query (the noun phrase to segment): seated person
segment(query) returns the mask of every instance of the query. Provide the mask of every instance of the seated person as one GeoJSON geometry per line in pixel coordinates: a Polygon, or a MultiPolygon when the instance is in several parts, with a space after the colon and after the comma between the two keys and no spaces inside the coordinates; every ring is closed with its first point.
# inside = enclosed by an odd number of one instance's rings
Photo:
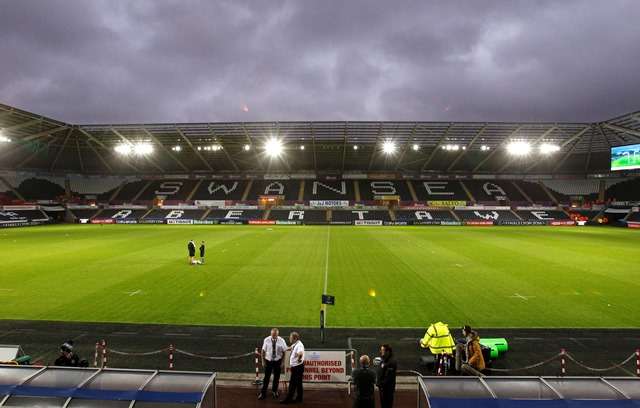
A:
{"type": "Polygon", "coordinates": [[[56,359],[54,364],[55,366],[78,367],[88,367],[88,363],[86,360],[82,360],[74,353],[73,348],[73,340],[69,340],[61,345],[60,350],[60,356],[56,359]]]}

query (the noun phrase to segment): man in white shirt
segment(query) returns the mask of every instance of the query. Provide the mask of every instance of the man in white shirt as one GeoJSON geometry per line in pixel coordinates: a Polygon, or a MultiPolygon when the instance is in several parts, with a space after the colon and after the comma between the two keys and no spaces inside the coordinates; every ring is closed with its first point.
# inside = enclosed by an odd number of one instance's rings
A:
{"type": "Polygon", "coordinates": [[[277,328],[273,328],[270,335],[264,339],[261,352],[262,360],[262,365],[265,370],[265,374],[261,391],[257,398],[261,400],[265,398],[271,375],[273,372],[273,381],[272,392],[273,398],[278,398],[279,396],[278,390],[279,380],[284,360],[284,354],[287,349],[287,345],[284,339],[279,336],[279,331],[277,328]]]}
{"type": "Polygon", "coordinates": [[[303,377],[304,371],[305,351],[303,343],[300,340],[300,335],[296,332],[291,332],[290,337],[291,349],[290,362],[291,375],[290,376],[288,393],[285,399],[281,401],[281,404],[288,404],[294,402],[302,403],[303,397],[303,377]]]}

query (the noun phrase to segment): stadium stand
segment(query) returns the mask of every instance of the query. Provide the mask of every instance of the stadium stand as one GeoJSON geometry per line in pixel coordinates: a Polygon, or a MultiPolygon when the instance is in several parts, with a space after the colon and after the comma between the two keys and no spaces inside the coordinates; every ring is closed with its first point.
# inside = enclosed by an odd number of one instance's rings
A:
{"type": "Polygon", "coordinates": [[[84,197],[91,196],[100,197],[109,192],[113,192],[117,188],[125,182],[130,181],[134,181],[138,178],[132,177],[127,178],[115,176],[102,176],[98,177],[94,176],[90,177],[79,175],[69,175],[68,178],[72,195],[84,197]]]}
{"type": "Polygon", "coordinates": [[[495,203],[501,201],[505,201],[516,204],[522,203],[524,204],[528,203],[528,201],[513,184],[511,181],[505,180],[465,180],[464,184],[478,203],[495,203]]]}
{"type": "Polygon", "coordinates": [[[284,196],[284,200],[289,201],[297,201],[300,187],[300,180],[254,180],[250,189],[247,199],[250,200],[258,200],[259,197],[268,195],[275,196],[284,196]]]}
{"type": "Polygon", "coordinates": [[[461,185],[458,181],[436,180],[413,180],[411,181],[417,197],[419,201],[438,200],[446,200],[469,201],[469,198],[461,185]]]}
{"type": "Polygon", "coordinates": [[[59,179],[57,178],[50,177],[46,178],[30,178],[23,181],[20,184],[16,189],[26,200],[55,200],[65,195],[64,180],[63,178],[59,179]]]}
{"type": "Polygon", "coordinates": [[[154,199],[163,197],[167,200],[178,201],[182,201],[186,200],[198,183],[196,180],[189,180],[185,179],[183,180],[160,180],[154,181],[144,189],[138,198],[138,200],[145,201],[154,200],[154,199]]]}
{"type": "Polygon", "coordinates": [[[247,185],[248,181],[240,180],[203,180],[202,182],[192,197],[193,200],[242,200],[243,195],[247,185]]]}
{"type": "Polygon", "coordinates": [[[216,209],[209,212],[206,217],[207,220],[230,221],[240,221],[257,220],[261,220],[263,216],[263,210],[245,209],[216,209]]]}
{"type": "Polygon", "coordinates": [[[132,201],[146,184],[147,182],[143,180],[135,180],[124,185],[120,190],[116,196],[113,201],[118,202],[128,201],[132,201]]]}
{"type": "Polygon", "coordinates": [[[514,181],[523,192],[527,195],[531,202],[542,205],[553,205],[553,200],[551,198],[538,182],[522,181],[514,181]]]}
{"type": "Polygon", "coordinates": [[[464,222],[477,222],[492,221],[496,223],[511,222],[517,222],[521,221],[515,214],[508,210],[495,210],[479,209],[477,210],[454,210],[455,214],[464,222]]]}
{"type": "Polygon", "coordinates": [[[329,181],[331,180],[306,180],[304,195],[304,199],[308,201],[313,200],[344,200],[353,201],[355,200],[353,180],[329,181]]]}
{"type": "Polygon", "coordinates": [[[167,220],[200,220],[205,214],[206,210],[198,209],[154,209],[141,219],[144,220],[158,220],[162,221],[167,220]]]}
{"type": "Polygon", "coordinates": [[[382,210],[333,210],[332,215],[331,221],[335,222],[352,224],[358,221],[366,220],[377,221],[391,221],[390,216],[388,211],[382,210]]]}
{"type": "Polygon", "coordinates": [[[149,211],[145,209],[105,209],[95,218],[98,219],[126,220],[128,221],[135,220],[140,218],[149,211]]]}
{"type": "Polygon", "coordinates": [[[98,213],[99,209],[72,209],[74,210],[70,210],[73,216],[77,219],[89,219],[91,218],[98,213]]]}
{"type": "Polygon", "coordinates": [[[622,181],[614,184],[609,185],[605,196],[607,200],[620,201],[640,201],[640,177],[636,177],[631,179],[622,181]]]}
{"type": "Polygon", "coordinates": [[[600,180],[594,179],[569,179],[565,180],[542,180],[543,183],[562,204],[569,204],[571,201],[571,197],[582,197],[591,201],[596,201],[598,198],[599,186],[600,180]]]}
{"type": "Polygon", "coordinates": [[[327,222],[327,212],[323,210],[271,210],[268,219],[280,221],[301,221],[306,224],[319,224],[327,222]]]}
{"type": "Polygon", "coordinates": [[[409,191],[405,180],[358,180],[361,201],[374,201],[376,196],[399,196],[400,201],[414,201],[409,191]]]}
{"type": "Polygon", "coordinates": [[[413,210],[398,210],[395,212],[396,216],[396,221],[403,221],[418,224],[422,223],[425,224],[445,222],[452,222],[457,221],[449,210],[443,209],[417,209],[413,210]]]}
{"type": "Polygon", "coordinates": [[[627,219],[627,221],[638,222],[640,222],[640,211],[635,211],[637,212],[632,212],[627,219]]]}
{"type": "Polygon", "coordinates": [[[531,221],[533,222],[542,221],[569,220],[568,215],[564,211],[556,210],[537,209],[535,210],[519,210],[515,212],[525,221],[531,221]]]}

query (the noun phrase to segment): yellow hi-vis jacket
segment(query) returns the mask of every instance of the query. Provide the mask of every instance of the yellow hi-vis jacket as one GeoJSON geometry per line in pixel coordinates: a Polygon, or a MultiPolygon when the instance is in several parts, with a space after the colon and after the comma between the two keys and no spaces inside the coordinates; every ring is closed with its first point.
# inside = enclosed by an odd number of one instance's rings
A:
{"type": "Polygon", "coordinates": [[[429,348],[432,354],[444,354],[442,353],[452,354],[455,347],[455,344],[449,330],[448,325],[441,322],[437,322],[430,325],[424,336],[420,341],[421,348],[429,348]]]}

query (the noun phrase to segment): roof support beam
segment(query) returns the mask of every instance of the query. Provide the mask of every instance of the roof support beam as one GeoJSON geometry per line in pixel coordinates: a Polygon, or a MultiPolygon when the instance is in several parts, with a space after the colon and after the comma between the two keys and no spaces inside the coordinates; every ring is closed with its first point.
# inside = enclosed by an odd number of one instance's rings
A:
{"type": "Polygon", "coordinates": [[[51,163],[49,171],[53,171],[62,153],[65,148],[68,141],[68,140],[73,132],[73,128],[70,128],[67,132],[64,139],[63,143],[61,147],[56,154],[56,155],[52,163],[51,163]]]}
{"type": "MultiPolygon", "coordinates": [[[[165,170],[151,157],[145,154],[144,158],[154,167],[159,171],[162,173],[165,173],[165,170]]],[[[118,136],[126,143],[130,144],[131,142],[115,129],[110,127],[110,131],[117,135],[118,136]]]]}
{"type": "MultiPolygon", "coordinates": [[[[557,126],[552,126],[552,127],[544,132],[532,142],[529,144],[534,145],[535,145],[545,138],[550,134],[557,129],[557,126]]],[[[498,169],[498,173],[503,172],[512,162],[513,164],[514,159],[515,158],[511,157],[498,169]]]]}
{"type": "MultiPolygon", "coordinates": [[[[562,149],[571,143],[576,141],[572,147],[565,155],[561,160],[560,164],[562,164],[569,156],[574,149],[575,145],[580,142],[576,140],[581,138],[588,130],[592,129],[591,126],[585,126],[585,127],[573,135],[559,146],[562,149]]],[[[527,167],[524,172],[528,172],[537,166],[541,162],[534,162],[527,167]]],[[[553,171],[555,171],[555,167],[554,169],[553,171]]]]}
{"type": "Polygon", "coordinates": [[[217,137],[209,123],[208,127],[209,133],[216,139],[218,144],[222,147],[222,150],[228,160],[232,165],[235,171],[239,171],[240,170],[238,166],[221,142],[217,137]]]}
{"type": "Polygon", "coordinates": [[[404,145],[402,150],[398,158],[395,168],[395,171],[399,169],[402,163],[402,161],[414,137],[418,127],[418,122],[415,122],[412,128],[412,130],[405,144],[404,145]]]}
{"type": "Polygon", "coordinates": [[[347,144],[347,130],[348,122],[344,121],[343,138],[343,152],[342,159],[341,172],[344,172],[347,144]]]}
{"type": "Polygon", "coordinates": [[[507,141],[513,137],[515,135],[521,130],[523,126],[521,126],[523,125],[519,126],[504,139],[500,144],[477,165],[473,168],[472,172],[476,172],[489,160],[499,151],[501,147],[505,145],[507,141]]]}
{"type": "Polygon", "coordinates": [[[189,170],[172,152],[168,149],[150,132],[145,128],[142,128],[142,131],[150,138],[169,156],[181,167],[184,171],[189,172],[189,170]]]}
{"type": "Polygon", "coordinates": [[[370,158],[368,166],[368,170],[370,170],[373,164],[376,155],[378,150],[378,146],[382,135],[383,126],[383,122],[379,122],[379,128],[378,135],[377,135],[370,158]]]}
{"type": "Polygon", "coordinates": [[[50,147],[53,142],[57,141],[57,138],[54,138],[47,142],[47,143],[44,149],[37,149],[26,158],[19,163],[16,167],[16,169],[18,169],[22,168],[32,160],[40,153],[43,151],[41,150],[46,150],[50,147]]]}
{"type": "Polygon", "coordinates": [[[451,171],[453,168],[464,155],[469,151],[472,146],[476,141],[485,131],[487,128],[487,123],[485,123],[475,135],[466,147],[468,147],[466,149],[461,151],[451,164],[447,167],[446,172],[451,171]]]}
{"type": "Polygon", "coordinates": [[[260,157],[258,151],[258,146],[250,135],[245,126],[245,125],[244,121],[241,126],[246,138],[249,140],[251,146],[253,151],[254,151],[254,160],[257,167],[258,165],[260,169],[264,171],[265,170],[263,161],[260,160],[260,157]]]}
{"type": "MultiPolygon", "coordinates": [[[[92,135],[87,131],[81,128],[78,128],[79,131],[86,136],[91,141],[95,143],[104,149],[110,152],[110,149],[101,141],[92,135]]],[[[108,165],[101,155],[94,146],[87,142],[90,147],[106,167],[113,173],[112,167],[108,165]]],[[[122,160],[126,165],[136,172],[142,172],[137,167],[128,161],[122,160]]]]}
{"type": "Polygon", "coordinates": [[[77,134],[76,133],[75,142],[75,143],[77,151],[79,163],[81,172],[85,172],[84,162],[83,161],[79,143],[79,138],[77,134]]]}
{"type": "Polygon", "coordinates": [[[591,132],[589,140],[589,145],[587,155],[585,161],[584,169],[584,173],[587,173],[590,163],[592,150],[593,138],[594,132],[591,132]]]}
{"type": "Polygon", "coordinates": [[[313,122],[310,122],[310,131],[312,140],[313,156],[314,166],[314,170],[317,174],[317,161],[316,142],[315,135],[313,126],[313,122]]]}
{"type": "Polygon", "coordinates": [[[26,121],[15,125],[3,128],[2,127],[3,132],[7,132],[14,131],[42,122],[43,118],[38,118],[38,119],[26,121]]]}
{"type": "Polygon", "coordinates": [[[204,163],[208,170],[212,171],[213,172],[214,170],[210,165],[208,162],[194,146],[191,142],[179,127],[175,127],[176,131],[188,145],[200,160],[204,163]]]}
{"type": "MultiPolygon", "coordinates": [[[[91,143],[90,143],[92,139],[90,139],[86,141],[86,143],[106,168],[112,173],[114,173],[114,172],[113,168],[109,165],[103,157],[91,143]]],[[[129,163],[127,163],[128,165],[134,169],[135,169],[135,167],[129,163]]]]}
{"type": "Polygon", "coordinates": [[[450,122],[447,128],[432,151],[431,152],[427,159],[424,163],[421,168],[421,172],[425,170],[435,156],[438,150],[448,135],[450,131],[453,127],[453,123],[450,122]]]}
{"type": "Polygon", "coordinates": [[[64,126],[60,126],[53,129],[48,130],[39,132],[20,139],[19,141],[21,142],[25,142],[37,139],[43,137],[50,137],[54,133],[70,128],[68,127],[70,126],[66,125],[64,126]]]}
{"type": "Polygon", "coordinates": [[[602,126],[604,126],[612,130],[627,134],[635,138],[636,139],[640,140],[640,131],[638,131],[624,127],[619,126],[606,123],[602,123],[602,126]]]}

